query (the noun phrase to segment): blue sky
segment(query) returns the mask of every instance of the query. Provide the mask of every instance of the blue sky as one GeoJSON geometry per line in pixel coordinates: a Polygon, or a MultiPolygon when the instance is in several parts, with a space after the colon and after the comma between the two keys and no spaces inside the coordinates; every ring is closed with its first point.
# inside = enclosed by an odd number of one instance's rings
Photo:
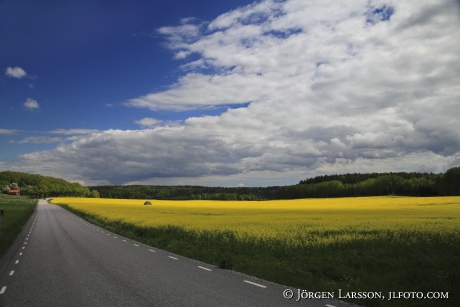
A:
{"type": "Polygon", "coordinates": [[[13,170],[55,176],[89,185],[106,184],[196,184],[220,186],[258,186],[293,184],[308,177],[325,174],[353,172],[403,171],[439,172],[460,164],[459,94],[460,48],[454,39],[460,35],[458,1],[367,1],[304,1],[300,0],[232,1],[16,1],[0,1],[0,70],[0,170],[13,170]]]}

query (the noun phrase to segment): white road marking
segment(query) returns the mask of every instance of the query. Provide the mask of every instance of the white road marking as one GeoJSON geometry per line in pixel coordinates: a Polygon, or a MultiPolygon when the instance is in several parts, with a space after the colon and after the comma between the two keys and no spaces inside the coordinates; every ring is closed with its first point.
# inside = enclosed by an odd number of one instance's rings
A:
{"type": "Polygon", "coordinates": [[[15,264],[18,264],[19,262],[19,260],[16,260],[15,264]]]}
{"type": "Polygon", "coordinates": [[[127,242],[126,240],[122,240],[122,241],[127,242]]]}
{"type": "Polygon", "coordinates": [[[22,249],[25,249],[25,247],[22,247],[22,249]]]}
{"type": "Polygon", "coordinates": [[[179,259],[171,256],[167,256],[170,258],[176,260],[177,260],[179,259]]]}
{"type": "Polygon", "coordinates": [[[20,257],[22,255],[22,251],[19,255],[20,257]]]}
{"type": "Polygon", "coordinates": [[[27,242],[24,242],[24,244],[27,244],[27,242]]]}
{"type": "Polygon", "coordinates": [[[109,236],[110,236],[110,234],[106,234],[109,236]]]}
{"type": "Polygon", "coordinates": [[[5,286],[1,288],[3,289],[0,290],[0,294],[3,294],[5,291],[7,287],[5,286]]]}
{"type": "Polygon", "coordinates": [[[115,235],[114,238],[117,238],[115,235]]]}
{"type": "Polygon", "coordinates": [[[198,266],[198,268],[208,271],[213,271],[211,269],[200,266],[198,266]]]}
{"type": "Polygon", "coordinates": [[[152,252],[157,252],[155,250],[149,249],[148,250],[152,252]]]}
{"type": "Polygon", "coordinates": [[[327,307],[336,307],[336,306],[328,304],[324,305],[327,307]]]}
{"type": "Polygon", "coordinates": [[[12,276],[14,274],[14,270],[12,270],[9,275],[10,276],[12,276]]]}
{"type": "Polygon", "coordinates": [[[244,280],[244,282],[257,286],[262,288],[266,288],[266,286],[255,283],[250,281],[244,280]]]}
{"type": "Polygon", "coordinates": [[[135,244],[133,245],[138,247],[140,245],[137,244],[135,244]]]}

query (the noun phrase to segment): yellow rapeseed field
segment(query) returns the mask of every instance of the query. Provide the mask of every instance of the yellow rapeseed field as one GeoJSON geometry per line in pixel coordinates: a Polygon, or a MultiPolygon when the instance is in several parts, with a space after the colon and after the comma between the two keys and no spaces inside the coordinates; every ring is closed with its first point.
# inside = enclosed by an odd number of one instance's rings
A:
{"type": "MultiPolygon", "coordinates": [[[[415,232],[419,234],[428,233],[436,233],[457,238],[460,242],[460,197],[386,197],[377,197],[281,200],[265,201],[206,201],[200,200],[180,201],[151,200],[152,206],[143,205],[145,200],[78,198],[56,198],[51,201],[55,204],[66,204],[75,209],[89,213],[110,221],[120,221],[143,227],[178,226],[188,230],[201,231],[233,231],[239,239],[252,238],[282,240],[287,246],[324,245],[331,243],[373,239],[391,231],[396,241],[399,233],[415,232]]],[[[403,238],[407,241],[407,234],[403,238]]]]}

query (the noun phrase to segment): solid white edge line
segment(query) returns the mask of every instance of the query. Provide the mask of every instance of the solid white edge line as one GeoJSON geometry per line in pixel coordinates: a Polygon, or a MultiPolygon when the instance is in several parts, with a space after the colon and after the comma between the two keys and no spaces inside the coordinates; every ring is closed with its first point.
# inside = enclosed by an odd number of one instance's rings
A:
{"type": "Polygon", "coordinates": [[[243,281],[246,283],[248,283],[262,288],[266,288],[266,286],[249,281],[245,280],[243,281]]]}
{"type": "Polygon", "coordinates": [[[5,286],[4,285],[0,291],[0,294],[3,294],[5,291],[7,287],[5,286]]]}
{"type": "Polygon", "coordinates": [[[177,260],[179,259],[172,256],[167,256],[170,258],[176,260],[177,260]]]}
{"type": "Polygon", "coordinates": [[[205,267],[199,266],[198,267],[198,268],[208,271],[213,271],[210,269],[205,267]]]}

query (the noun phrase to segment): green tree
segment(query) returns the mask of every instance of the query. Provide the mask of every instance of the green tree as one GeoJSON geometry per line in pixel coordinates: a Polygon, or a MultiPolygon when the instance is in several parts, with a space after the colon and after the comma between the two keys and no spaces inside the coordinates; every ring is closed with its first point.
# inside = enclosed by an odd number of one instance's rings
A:
{"type": "Polygon", "coordinates": [[[95,198],[100,198],[100,195],[98,191],[96,190],[92,190],[90,193],[90,197],[95,198]]]}
{"type": "Polygon", "coordinates": [[[449,195],[460,195],[460,167],[453,167],[455,168],[448,169],[445,173],[443,178],[442,179],[442,186],[444,194],[449,195]]]}
{"type": "Polygon", "coordinates": [[[9,185],[5,185],[2,189],[3,194],[4,193],[8,193],[10,190],[10,186],[9,185]]]}

